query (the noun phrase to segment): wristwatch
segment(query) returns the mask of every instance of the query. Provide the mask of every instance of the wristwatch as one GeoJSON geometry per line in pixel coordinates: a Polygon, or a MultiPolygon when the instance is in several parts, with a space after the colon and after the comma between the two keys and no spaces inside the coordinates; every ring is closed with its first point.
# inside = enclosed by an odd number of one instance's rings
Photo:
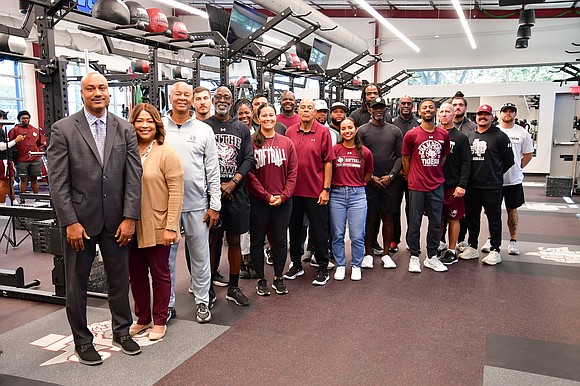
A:
{"type": "Polygon", "coordinates": [[[392,182],[395,178],[395,174],[394,173],[390,173],[389,176],[392,182]]]}
{"type": "Polygon", "coordinates": [[[331,192],[331,188],[329,187],[324,187],[323,189],[328,192],[331,192]]]}

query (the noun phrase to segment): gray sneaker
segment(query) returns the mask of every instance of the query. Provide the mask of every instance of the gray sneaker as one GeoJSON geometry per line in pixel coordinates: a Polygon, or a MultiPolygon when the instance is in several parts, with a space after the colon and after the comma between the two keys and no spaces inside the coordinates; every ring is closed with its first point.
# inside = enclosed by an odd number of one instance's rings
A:
{"type": "Polygon", "coordinates": [[[201,324],[210,322],[212,318],[212,316],[210,311],[208,307],[205,303],[198,303],[196,307],[196,318],[197,322],[201,324]]]}
{"type": "Polygon", "coordinates": [[[469,246],[463,252],[458,255],[458,258],[465,260],[474,259],[478,259],[479,257],[479,253],[476,249],[469,246]]]}

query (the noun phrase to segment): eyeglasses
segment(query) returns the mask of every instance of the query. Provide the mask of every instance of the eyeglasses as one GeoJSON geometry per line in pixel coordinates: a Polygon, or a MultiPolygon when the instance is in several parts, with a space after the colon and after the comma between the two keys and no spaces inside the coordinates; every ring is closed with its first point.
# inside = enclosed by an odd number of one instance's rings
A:
{"type": "Polygon", "coordinates": [[[231,96],[226,94],[226,95],[217,94],[213,97],[217,100],[231,101],[232,99],[232,97],[231,96]]]}

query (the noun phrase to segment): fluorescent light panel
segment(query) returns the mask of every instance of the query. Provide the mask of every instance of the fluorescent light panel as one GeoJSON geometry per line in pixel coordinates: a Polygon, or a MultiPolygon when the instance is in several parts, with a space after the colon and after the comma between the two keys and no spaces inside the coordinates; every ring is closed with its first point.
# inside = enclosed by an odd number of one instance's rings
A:
{"type": "Polygon", "coordinates": [[[366,11],[390,31],[394,34],[400,39],[404,42],[416,52],[419,53],[420,51],[419,47],[416,45],[400,31],[393,25],[388,21],[373,8],[364,0],[356,0],[357,3],[366,11]]]}
{"type": "Polygon", "coordinates": [[[465,32],[467,36],[472,49],[476,49],[476,44],[464,14],[463,10],[460,5],[459,0],[452,0],[452,3],[457,13],[465,32]]]}
{"type": "Polygon", "coordinates": [[[180,9],[186,12],[202,17],[206,19],[210,19],[209,18],[208,14],[204,11],[198,9],[187,5],[175,0],[152,0],[154,1],[171,7],[174,8],[180,9]]]}

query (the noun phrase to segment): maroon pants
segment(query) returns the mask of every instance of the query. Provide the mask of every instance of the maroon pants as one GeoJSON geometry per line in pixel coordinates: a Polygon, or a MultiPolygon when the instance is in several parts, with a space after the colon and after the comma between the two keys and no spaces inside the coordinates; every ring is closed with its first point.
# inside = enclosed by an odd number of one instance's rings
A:
{"type": "Polygon", "coordinates": [[[138,248],[136,242],[131,245],[129,256],[130,287],[135,303],[135,313],[137,317],[137,323],[141,325],[146,325],[151,322],[151,315],[153,315],[153,321],[155,325],[165,325],[168,314],[168,307],[171,288],[171,281],[168,260],[170,247],[161,245],[157,245],[153,247],[142,248],[138,248]],[[151,296],[149,274],[151,275],[153,294],[153,309],[151,312],[151,296]]]}

